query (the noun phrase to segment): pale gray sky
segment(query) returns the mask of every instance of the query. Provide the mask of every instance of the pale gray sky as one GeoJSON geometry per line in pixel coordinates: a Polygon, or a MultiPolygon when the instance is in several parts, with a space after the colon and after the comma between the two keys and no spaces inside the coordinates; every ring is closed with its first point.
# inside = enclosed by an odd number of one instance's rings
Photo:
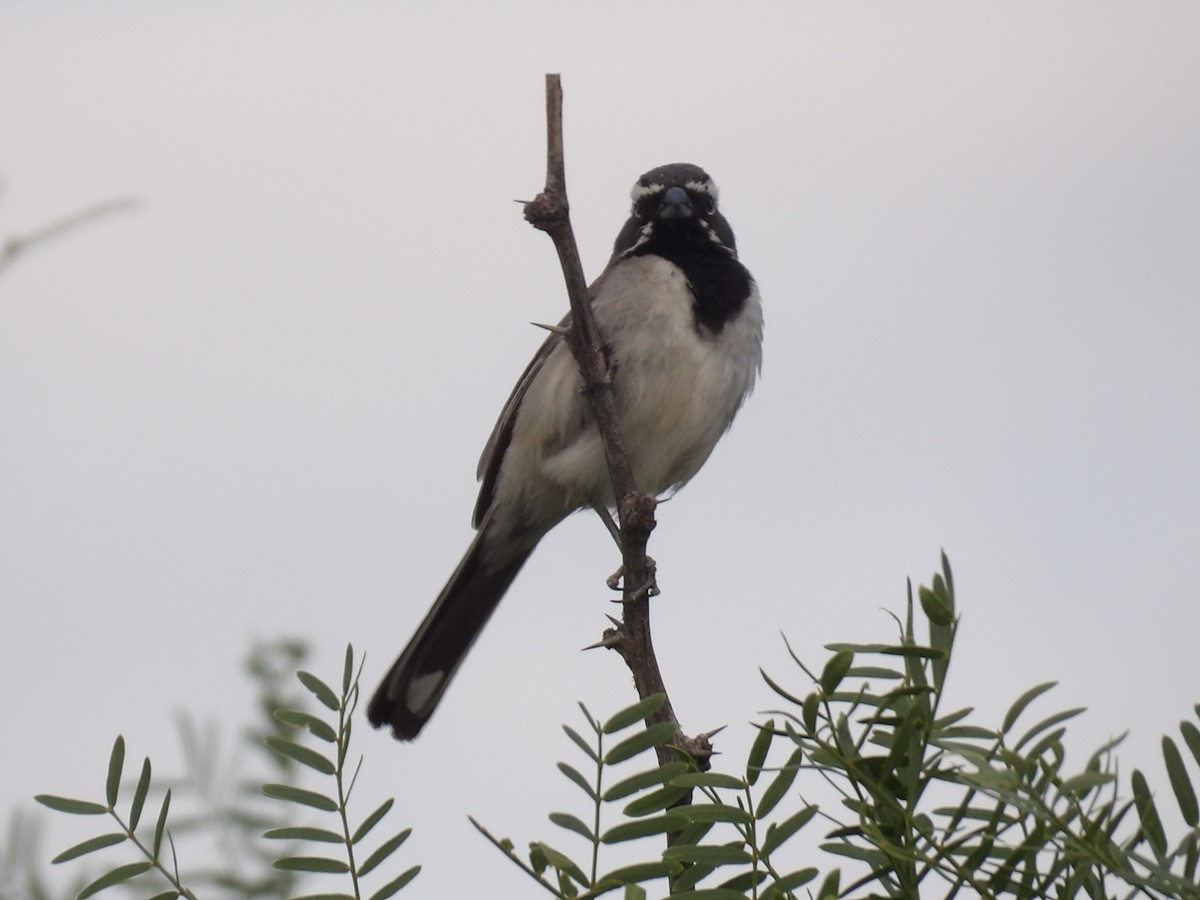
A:
{"type": "MultiPolygon", "coordinates": [[[[564,73],[569,184],[585,265],[597,273],[626,214],[629,184],[650,166],[687,159],[712,172],[768,319],[762,384],[707,467],[662,513],[651,551],[661,565],[655,636],[677,710],[692,732],[730,724],[719,746],[736,767],[752,734],[744,722],[775,702],[756,672],[759,664],[801,690],[778,633],[817,666],[829,641],[890,639],[907,577],[926,582],[944,546],[955,568],[963,617],[953,693],[992,722],[1024,687],[1059,678],[1044,710],[1089,705],[1073,745],[1077,761],[1108,736],[1132,727],[1123,758],[1159,776],[1158,740],[1200,701],[1200,461],[1200,8],[1191,3],[819,4],[436,4],[79,4],[3,4],[0,237],[20,233],[97,199],[136,193],[142,208],[48,245],[11,268],[0,282],[0,667],[10,736],[0,744],[4,809],[38,791],[95,796],[114,734],[167,770],[178,760],[171,711],[236,723],[248,715],[248,688],[237,667],[251,637],[293,633],[317,644],[317,671],[336,673],[347,640],[368,655],[368,689],[405,641],[468,544],[475,458],[511,385],[542,337],[527,322],[555,320],[565,305],[551,244],[524,224],[513,199],[532,196],[544,175],[542,73],[564,73]]],[[[553,764],[571,754],[558,723],[576,720],[575,699],[607,713],[633,699],[616,657],[576,650],[599,637],[615,553],[597,522],[579,516],[557,530],[534,556],[419,742],[405,747],[360,727],[366,792],[394,793],[415,837],[400,859],[427,865],[412,896],[451,896],[463,869],[443,848],[467,840],[480,875],[515,894],[526,886],[469,827],[467,812],[518,841],[559,836],[543,814],[576,801],[553,764]]],[[[67,823],[53,822],[52,851],[75,839],[67,823]]]]}

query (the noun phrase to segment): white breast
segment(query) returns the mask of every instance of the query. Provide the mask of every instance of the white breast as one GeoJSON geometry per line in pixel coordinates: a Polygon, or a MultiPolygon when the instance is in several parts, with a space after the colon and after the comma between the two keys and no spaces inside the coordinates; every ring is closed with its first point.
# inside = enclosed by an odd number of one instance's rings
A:
{"type": "MultiPolygon", "coordinates": [[[[593,304],[597,320],[610,345],[614,367],[614,395],[625,444],[639,489],[656,494],[681,486],[699,470],[754,385],[761,361],[762,308],[756,287],[743,308],[718,335],[697,328],[691,294],[681,270],[660,257],[646,256],[629,259],[610,272],[593,304]]],[[[587,415],[574,362],[563,347],[550,358],[524,400],[522,413],[535,404],[544,411],[538,432],[543,441],[541,448],[527,447],[540,461],[536,467],[562,494],[540,498],[574,508],[596,500],[612,503],[612,492],[599,436],[587,415]]]]}

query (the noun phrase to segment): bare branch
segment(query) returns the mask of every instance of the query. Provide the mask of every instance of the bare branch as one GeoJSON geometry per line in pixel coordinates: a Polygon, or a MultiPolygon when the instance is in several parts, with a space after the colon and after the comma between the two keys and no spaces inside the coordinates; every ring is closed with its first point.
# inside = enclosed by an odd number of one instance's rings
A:
{"type": "MultiPolygon", "coordinates": [[[[634,481],[615,412],[604,339],[596,324],[569,216],[562,130],[562,93],[559,75],[546,75],[547,167],[545,190],[524,207],[525,218],[535,227],[549,233],[558,254],[571,304],[570,331],[564,337],[576,359],[602,440],[617,504],[623,567],[623,620],[607,631],[598,645],[616,650],[630,668],[640,698],[659,693],[668,696],[653,648],[650,625],[650,597],[657,592],[655,564],[645,551],[654,523],[655,498],[640,491],[634,481]]],[[[675,746],[689,753],[701,769],[707,769],[713,751],[706,735],[690,738],[681,733],[669,697],[647,722],[671,721],[677,727],[675,746]]],[[[670,746],[655,748],[661,763],[675,759],[670,746]]]]}
{"type": "Polygon", "coordinates": [[[132,197],[125,197],[100,202],[58,219],[25,234],[8,238],[0,249],[0,272],[33,247],[109,215],[136,207],[139,201],[132,197]]]}

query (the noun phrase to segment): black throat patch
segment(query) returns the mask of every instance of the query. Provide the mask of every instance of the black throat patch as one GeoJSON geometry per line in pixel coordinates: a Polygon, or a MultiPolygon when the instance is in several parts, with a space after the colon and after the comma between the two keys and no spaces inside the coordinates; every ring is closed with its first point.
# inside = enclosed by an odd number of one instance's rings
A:
{"type": "Polygon", "coordinates": [[[742,310],[750,294],[752,278],[747,269],[723,248],[709,240],[665,241],[652,239],[633,249],[632,256],[656,255],[677,266],[683,273],[692,291],[694,298],[693,310],[697,325],[715,334],[719,334],[727,323],[742,310]]]}

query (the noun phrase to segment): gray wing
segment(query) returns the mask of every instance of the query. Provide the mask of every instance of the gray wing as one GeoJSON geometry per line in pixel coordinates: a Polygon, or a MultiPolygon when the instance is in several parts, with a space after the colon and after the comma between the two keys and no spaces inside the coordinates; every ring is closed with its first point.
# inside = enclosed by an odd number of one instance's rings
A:
{"type": "MultiPolygon", "coordinates": [[[[479,528],[492,502],[496,478],[511,440],[518,410],[529,386],[539,373],[550,354],[563,340],[561,335],[552,332],[539,348],[517,382],[505,404],[486,443],[477,466],[476,478],[482,482],[474,510],[472,522],[473,527],[479,528]]],[[[560,321],[560,327],[566,327],[571,319],[569,314],[560,321]]]]}

